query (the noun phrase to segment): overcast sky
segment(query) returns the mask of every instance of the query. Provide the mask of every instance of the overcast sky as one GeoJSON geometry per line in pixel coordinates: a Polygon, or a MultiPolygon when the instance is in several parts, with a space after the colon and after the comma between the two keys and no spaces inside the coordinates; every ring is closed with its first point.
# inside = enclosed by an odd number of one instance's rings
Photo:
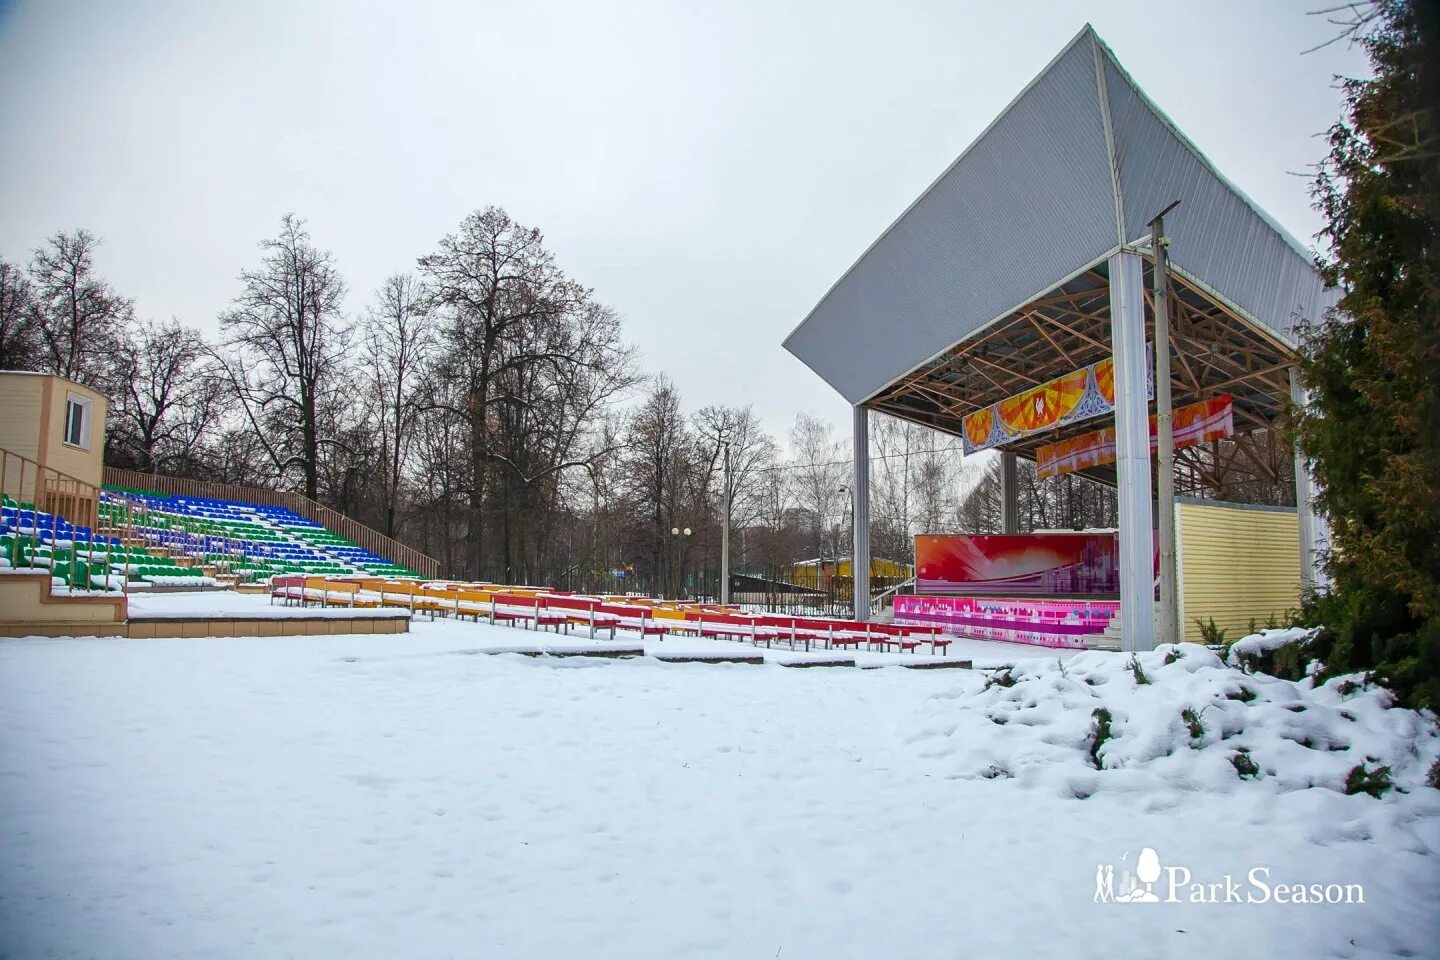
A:
{"type": "Polygon", "coordinates": [[[1318,135],[1339,115],[1332,75],[1363,70],[1360,53],[1342,45],[1301,56],[1335,30],[1307,13],[1319,0],[1169,4],[1130,2],[736,3],[511,3],[91,2],[0,0],[0,257],[21,261],[53,231],[84,226],[103,238],[99,270],[149,318],[175,317],[208,331],[238,288],[236,277],[288,210],[305,217],[318,244],[333,251],[350,286],[348,309],[359,311],[386,274],[407,270],[469,211],[493,203],[543,231],[564,268],[620,311],[649,371],[669,373],[689,405],[753,403],[778,434],[805,408],[847,424],[846,404],[779,344],[858,255],[963,149],[1089,19],[1147,93],[1235,183],[1307,245],[1320,225],[1300,176],[1325,150],[1318,135]]]}

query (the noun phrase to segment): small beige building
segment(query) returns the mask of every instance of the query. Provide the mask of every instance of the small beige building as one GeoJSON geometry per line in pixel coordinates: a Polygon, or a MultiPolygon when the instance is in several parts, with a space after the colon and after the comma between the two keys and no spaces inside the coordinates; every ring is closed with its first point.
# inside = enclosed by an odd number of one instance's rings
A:
{"type": "Polygon", "coordinates": [[[36,504],[78,523],[92,524],[103,468],[104,429],[108,410],[108,398],[94,389],[55,375],[17,371],[0,371],[0,485],[5,495],[17,501],[36,504]]]}

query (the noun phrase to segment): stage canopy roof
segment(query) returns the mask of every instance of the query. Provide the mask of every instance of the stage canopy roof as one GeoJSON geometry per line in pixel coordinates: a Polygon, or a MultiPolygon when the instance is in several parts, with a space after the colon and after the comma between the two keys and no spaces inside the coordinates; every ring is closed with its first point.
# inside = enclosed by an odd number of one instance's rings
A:
{"type": "MultiPolygon", "coordinates": [[[[1145,243],[1151,219],[1175,200],[1181,204],[1165,218],[1175,288],[1173,394],[1175,407],[1222,392],[1234,395],[1236,432],[1267,427],[1289,394],[1287,368],[1293,364],[1298,322],[1320,320],[1333,301],[1302,247],[1222,175],[1143,93],[1088,24],[977,139],[856,262],[785,341],[785,346],[851,402],[959,434],[963,415],[1111,354],[1107,260],[1117,250],[1145,243]]],[[[1005,446],[1029,458],[1037,445],[1098,428],[1094,422],[1005,446]]]]}

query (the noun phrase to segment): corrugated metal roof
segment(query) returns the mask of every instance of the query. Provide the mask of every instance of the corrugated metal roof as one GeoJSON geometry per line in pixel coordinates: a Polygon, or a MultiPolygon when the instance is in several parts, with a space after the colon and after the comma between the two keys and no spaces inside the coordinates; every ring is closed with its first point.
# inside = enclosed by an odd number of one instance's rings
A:
{"type": "Polygon", "coordinates": [[[1183,206],[1167,219],[1172,261],[1179,270],[1289,343],[1296,313],[1317,319],[1331,301],[1303,248],[1230,184],[1144,95],[1087,25],[960,157],[873,244],[786,339],[785,347],[856,404],[1105,256],[1122,242],[1145,236],[1147,221],[1174,198],[1183,206]]]}
{"type": "Polygon", "coordinates": [[[1293,328],[1298,317],[1318,320],[1338,295],[1326,290],[1314,268],[1310,253],[1227,179],[1213,165],[1144,94],[1103,44],[1098,45],[1106,75],[1106,92],[1114,136],[1127,242],[1148,236],[1148,220],[1175,199],[1182,203],[1165,221],[1172,265],[1293,346],[1293,328]]]}
{"type": "Polygon", "coordinates": [[[1116,244],[1114,197],[1108,156],[1095,88],[1094,50],[1082,33],[964,154],[883,234],[784,342],[787,348],[855,403],[1008,310],[1039,293],[1077,264],[1094,260],[1116,244]]]}

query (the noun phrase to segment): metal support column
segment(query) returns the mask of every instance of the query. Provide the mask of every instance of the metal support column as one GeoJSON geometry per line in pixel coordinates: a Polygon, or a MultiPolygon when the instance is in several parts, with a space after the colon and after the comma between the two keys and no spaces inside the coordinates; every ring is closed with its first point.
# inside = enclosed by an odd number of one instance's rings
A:
{"type": "MultiPolygon", "coordinates": [[[[1308,593],[1316,589],[1320,579],[1317,520],[1313,507],[1314,489],[1307,461],[1297,443],[1294,449],[1294,469],[1295,493],[1299,534],[1300,572],[1302,592],[1308,593]]],[[[1289,371],[1291,401],[1298,408],[1304,407],[1308,401],[1300,380],[1298,366],[1292,366],[1289,371]]]]}
{"type": "Polygon", "coordinates": [[[1151,487],[1143,287],[1143,261],[1138,254],[1122,250],[1108,260],[1112,346],[1114,358],[1117,497],[1119,523],[1121,624],[1123,649],[1128,651],[1151,650],[1154,646],[1153,536],[1151,518],[1151,487]]]}
{"type": "Polygon", "coordinates": [[[1178,592],[1176,558],[1173,431],[1171,404],[1171,354],[1169,324],[1167,239],[1164,233],[1164,212],[1152,220],[1154,335],[1154,384],[1156,419],[1156,513],[1159,562],[1159,592],[1158,623],[1155,639],[1157,643],[1175,643],[1183,636],[1178,620],[1178,592]]]}
{"type": "Polygon", "coordinates": [[[868,620],[870,615],[869,604],[870,558],[869,523],[869,449],[868,410],[858,404],[853,410],[853,456],[854,474],[852,488],[852,526],[853,532],[852,577],[855,620],[868,620]]]}
{"type": "Polygon", "coordinates": [[[1000,480],[1001,518],[1001,533],[1006,534],[1015,534],[1019,533],[1017,458],[1015,453],[1002,451],[1000,455],[1001,459],[1000,480]]]}

